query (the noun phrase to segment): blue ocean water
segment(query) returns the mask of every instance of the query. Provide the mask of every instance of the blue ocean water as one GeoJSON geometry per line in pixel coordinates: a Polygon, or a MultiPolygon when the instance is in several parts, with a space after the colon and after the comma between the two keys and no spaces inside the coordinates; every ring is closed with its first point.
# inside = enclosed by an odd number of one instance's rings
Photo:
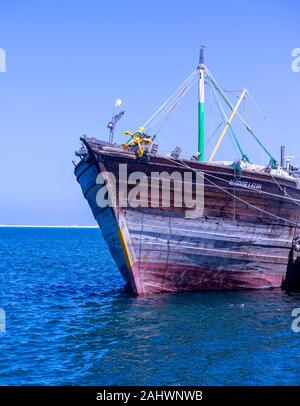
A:
{"type": "Polygon", "coordinates": [[[300,294],[286,294],[282,290],[231,292],[208,292],[154,295],[143,298],[131,297],[123,291],[123,282],[111,258],[99,230],[93,229],[64,229],[0,228],[0,307],[6,312],[6,333],[0,333],[0,385],[156,385],[160,384],[183,385],[300,385],[300,333],[294,333],[291,328],[292,320],[291,312],[296,307],[300,307],[300,294]]]}

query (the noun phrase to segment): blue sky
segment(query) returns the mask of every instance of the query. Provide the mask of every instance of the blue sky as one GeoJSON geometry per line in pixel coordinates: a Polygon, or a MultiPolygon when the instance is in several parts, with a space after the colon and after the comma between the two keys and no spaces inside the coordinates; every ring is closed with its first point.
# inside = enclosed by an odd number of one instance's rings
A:
{"type": "MultiPolygon", "coordinates": [[[[187,0],[183,1],[155,0],[148,2],[130,0],[118,1],[41,1],[0,0],[0,48],[5,49],[7,56],[7,73],[0,73],[0,127],[1,147],[0,170],[0,224],[93,224],[93,218],[73,174],[73,152],[79,145],[79,137],[83,134],[104,139],[108,137],[106,125],[110,118],[114,101],[118,97],[123,98],[126,115],[120,124],[117,140],[124,141],[122,131],[135,129],[146,120],[196,67],[200,43],[206,45],[206,65],[224,87],[230,89],[248,88],[268,118],[263,120],[250,103],[245,114],[258,134],[269,148],[278,156],[280,144],[285,143],[291,153],[300,156],[300,73],[291,72],[292,49],[300,47],[300,6],[298,1],[204,1],[187,0]]],[[[161,132],[161,149],[166,150],[177,145],[183,145],[185,156],[194,153],[197,147],[197,92],[196,87],[182,103],[161,132]]],[[[256,145],[241,130],[240,138],[247,153],[256,162],[267,162],[256,145]]],[[[226,139],[216,159],[235,159],[235,153],[226,139]]],[[[206,124],[208,134],[219,123],[210,121],[207,117],[206,124]]],[[[207,116],[212,106],[207,102],[206,109],[207,116]]]]}

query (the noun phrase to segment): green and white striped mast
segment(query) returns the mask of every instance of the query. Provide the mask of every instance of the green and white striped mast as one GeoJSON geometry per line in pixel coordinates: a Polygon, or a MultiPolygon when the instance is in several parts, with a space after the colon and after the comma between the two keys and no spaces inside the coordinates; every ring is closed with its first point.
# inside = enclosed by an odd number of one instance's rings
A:
{"type": "Polygon", "coordinates": [[[204,162],[205,156],[205,145],[204,122],[204,104],[205,82],[205,77],[204,54],[204,50],[205,46],[201,46],[200,52],[199,65],[198,70],[199,68],[199,82],[198,105],[198,144],[199,160],[204,162]]]}

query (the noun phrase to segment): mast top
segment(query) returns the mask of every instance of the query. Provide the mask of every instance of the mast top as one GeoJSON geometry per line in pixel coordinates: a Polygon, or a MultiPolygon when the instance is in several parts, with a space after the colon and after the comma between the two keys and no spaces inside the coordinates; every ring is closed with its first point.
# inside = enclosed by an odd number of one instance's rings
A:
{"type": "Polygon", "coordinates": [[[204,63],[204,51],[206,47],[205,45],[201,45],[200,49],[199,62],[199,66],[201,69],[201,65],[205,64],[204,63]]]}

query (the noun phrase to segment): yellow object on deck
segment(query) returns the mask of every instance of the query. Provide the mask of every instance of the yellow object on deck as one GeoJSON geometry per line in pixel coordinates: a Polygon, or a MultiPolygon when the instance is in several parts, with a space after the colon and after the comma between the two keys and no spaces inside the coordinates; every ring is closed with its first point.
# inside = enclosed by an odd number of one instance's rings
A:
{"type": "Polygon", "coordinates": [[[129,131],[127,131],[123,134],[127,135],[131,135],[131,139],[125,144],[123,146],[124,149],[127,150],[131,147],[130,146],[134,145],[138,147],[137,152],[139,157],[142,157],[144,154],[144,146],[146,145],[153,144],[153,141],[148,137],[144,135],[143,131],[145,131],[144,127],[140,127],[137,132],[133,134],[129,131]]]}

